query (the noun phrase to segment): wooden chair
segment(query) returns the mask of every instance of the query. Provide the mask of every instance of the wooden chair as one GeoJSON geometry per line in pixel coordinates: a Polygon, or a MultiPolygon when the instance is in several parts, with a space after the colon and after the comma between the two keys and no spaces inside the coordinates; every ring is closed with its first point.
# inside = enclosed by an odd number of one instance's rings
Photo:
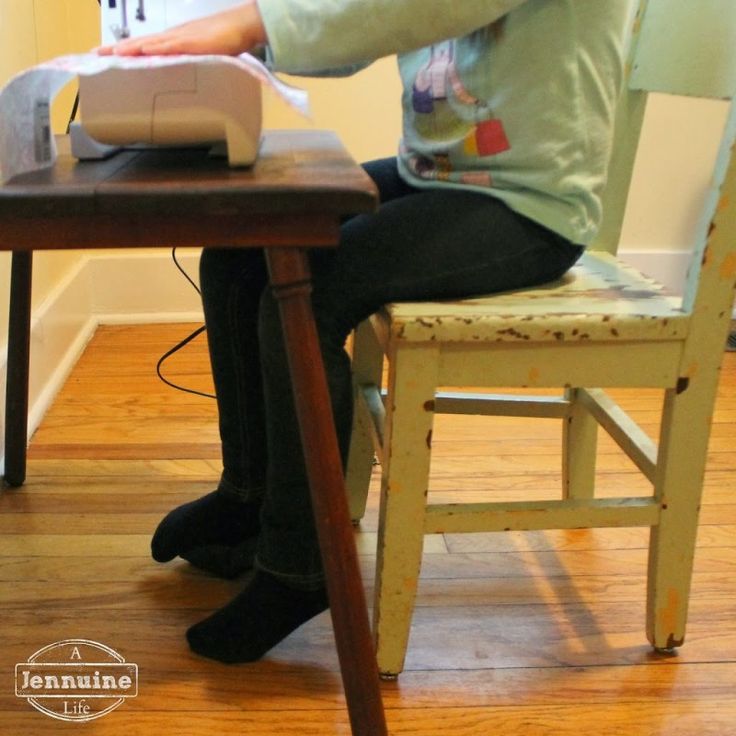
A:
{"type": "Polygon", "coordinates": [[[731,99],[736,85],[733,42],[736,18],[721,0],[686,3],[650,0],[642,2],[636,21],[626,90],[620,105],[611,177],[606,194],[606,219],[598,242],[562,281],[545,287],[450,303],[392,303],[358,327],[354,347],[356,418],[347,474],[353,520],[363,515],[375,444],[382,471],[374,624],[379,670],[386,679],[402,671],[419,574],[424,534],[633,526],[651,527],[648,576],[647,637],[656,650],[669,650],[683,643],[706,452],[719,369],[730,319],[736,270],[736,167],[729,161],[736,134],[736,111],[732,107],[682,299],[676,297],[608,252],[616,249],[648,91],[731,99]],[[561,418],[562,422],[563,498],[545,501],[457,504],[427,504],[431,435],[435,413],[460,413],[561,418]],[[653,494],[645,497],[594,497],[596,437],[598,424],[608,432],[653,485],[653,494]],[[665,389],[658,447],[602,389],[621,387],[665,389]],[[562,395],[537,397],[439,392],[441,386],[537,388],[560,387],[562,395]],[[380,396],[384,355],[388,360],[387,398],[380,396]]]}

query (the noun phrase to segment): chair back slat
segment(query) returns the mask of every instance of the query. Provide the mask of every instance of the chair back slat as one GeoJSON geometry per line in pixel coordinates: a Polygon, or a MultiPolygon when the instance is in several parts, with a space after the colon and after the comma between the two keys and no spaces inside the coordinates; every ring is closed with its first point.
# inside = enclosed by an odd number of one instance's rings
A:
{"type": "Polygon", "coordinates": [[[603,218],[597,235],[593,243],[589,246],[591,250],[605,251],[614,255],[619,248],[626,208],[647,101],[647,93],[626,91],[621,97],[617,107],[612,155],[608,168],[607,182],[603,195],[603,218]]]}
{"type": "Polygon", "coordinates": [[[618,250],[627,202],[649,91],[730,100],[736,92],[736,3],[731,0],[641,0],[633,24],[625,87],[617,108],[614,145],[606,189],[603,195],[603,220],[598,236],[590,248],[614,253],[618,250]]]}
{"type": "Polygon", "coordinates": [[[698,239],[695,244],[687,277],[682,304],[684,311],[693,313],[697,319],[713,310],[721,311],[729,306],[736,276],[736,156],[733,151],[736,144],[736,102],[732,102],[707,198],[698,228],[698,239]]]}
{"type": "Polygon", "coordinates": [[[623,89],[616,108],[614,138],[605,191],[603,195],[603,219],[596,238],[589,248],[593,250],[604,251],[614,254],[618,251],[625,212],[647,101],[647,91],[630,90],[630,77],[634,62],[638,39],[647,5],[647,0],[639,0],[633,7],[630,22],[629,36],[626,41],[629,51],[625,71],[623,89]]]}
{"type": "Polygon", "coordinates": [[[733,0],[647,0],[635,48],[630,81],[630,89],[719,99],[732,98],[736,89],[736,68],[733,51],[736,46],[736,6],[733,0]]]}

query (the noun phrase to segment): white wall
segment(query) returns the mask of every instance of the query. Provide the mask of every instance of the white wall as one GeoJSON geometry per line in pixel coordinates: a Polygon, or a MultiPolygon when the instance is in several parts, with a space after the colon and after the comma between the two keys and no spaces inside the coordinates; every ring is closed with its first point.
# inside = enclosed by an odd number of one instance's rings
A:
{"type": "Polygon", "coordinates": [[[677,97],[658,94],[650,96],[622,232],[620,252],[635,265],[679,292],[683,281],[688,260],[688,253],[696,236],[696,228],[726,119],[728,104],[722,101],[677,97]]]}
{"type": "MultiPolygon", "coordinates": [[[[0,0],[0,85],[17,73],[39,62],[62,54],[87,50],[97,42],[99,23],[99,7],[96,0],[0,0]]],[[[33,299],[34,307],[38,307],[66,274],[78,264],[80,255],[75,252],[67,251],[55,253],[40,253],[34,256],[34,278],[33,299]]],[[[7,325],[4,317],[7,312],[7,297],[9,289],[10,255],[4,252],[0,254],[0,347],[7,341],[7,325]]],[[[52,124],[55,132],[64,132],[74,98],[75,87],[72,83],[57,97],[52,110],[52,124]]]]}
{"type": "MultiPolygon", "coordinates": [[[[27,0],[0,0],[0,85],[23,68],[35,63],[37,57],[36,52],[35,25],[31,5],[27,0]]],[[[7,328],[4,317],[7,312],[7,298],[9,287],[10,257],[8,253],[0,253],[0,345],[4,344],[7,338],[7,328]]]]}

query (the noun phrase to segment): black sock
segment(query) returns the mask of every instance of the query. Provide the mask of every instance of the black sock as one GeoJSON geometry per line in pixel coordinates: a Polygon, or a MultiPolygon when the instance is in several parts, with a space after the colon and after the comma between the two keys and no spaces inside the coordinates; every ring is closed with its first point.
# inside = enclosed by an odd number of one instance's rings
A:
{"type": "Polygon", "coordinates": [[[326,590],[308,591],[294,589],[282,583],[271,575],[262,571],[256,571],[246,588],[228,604],[207,618],[191,627],[187,632],[187,639],[192,650],[200,655],[226,663],[251,662],[257,660],[302,624],[329,607],[326,590]]]}
{"type": "Polygon", "coordinates": [[[208,573],[224,579],[233,579],[252,569],[254,562],[258,536],[254,535],[235,545],[230,546],[219,544],[200,546],[182,553],[179,555],[193,566],[208,573]]]}
{"type": "Polygon", "coordinates": [[[253,541],[259,530],[259,504],[247,503],[217,490],[201,498],[178,507],[170,512],[160,523],[154,534],[151,544],[152,557],[159,562],[168,562],[178,555],[188,560],[196,566],[224,577],[232,577],[252,567],[252,557],[253,541]]]}

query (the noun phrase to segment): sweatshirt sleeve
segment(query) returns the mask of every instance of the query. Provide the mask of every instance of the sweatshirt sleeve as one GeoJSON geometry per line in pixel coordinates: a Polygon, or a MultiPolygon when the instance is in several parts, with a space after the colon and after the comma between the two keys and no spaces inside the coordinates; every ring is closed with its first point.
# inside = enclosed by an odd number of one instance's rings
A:
{"type": "Polygon", "coordinates": [[[462,36],[491,23],[529,0],[257,0],[266,30],[274,65],[277,70],[307,73],[314,71],[368,63],[381,57],[420,48],[441,40],[462,36]]]}

